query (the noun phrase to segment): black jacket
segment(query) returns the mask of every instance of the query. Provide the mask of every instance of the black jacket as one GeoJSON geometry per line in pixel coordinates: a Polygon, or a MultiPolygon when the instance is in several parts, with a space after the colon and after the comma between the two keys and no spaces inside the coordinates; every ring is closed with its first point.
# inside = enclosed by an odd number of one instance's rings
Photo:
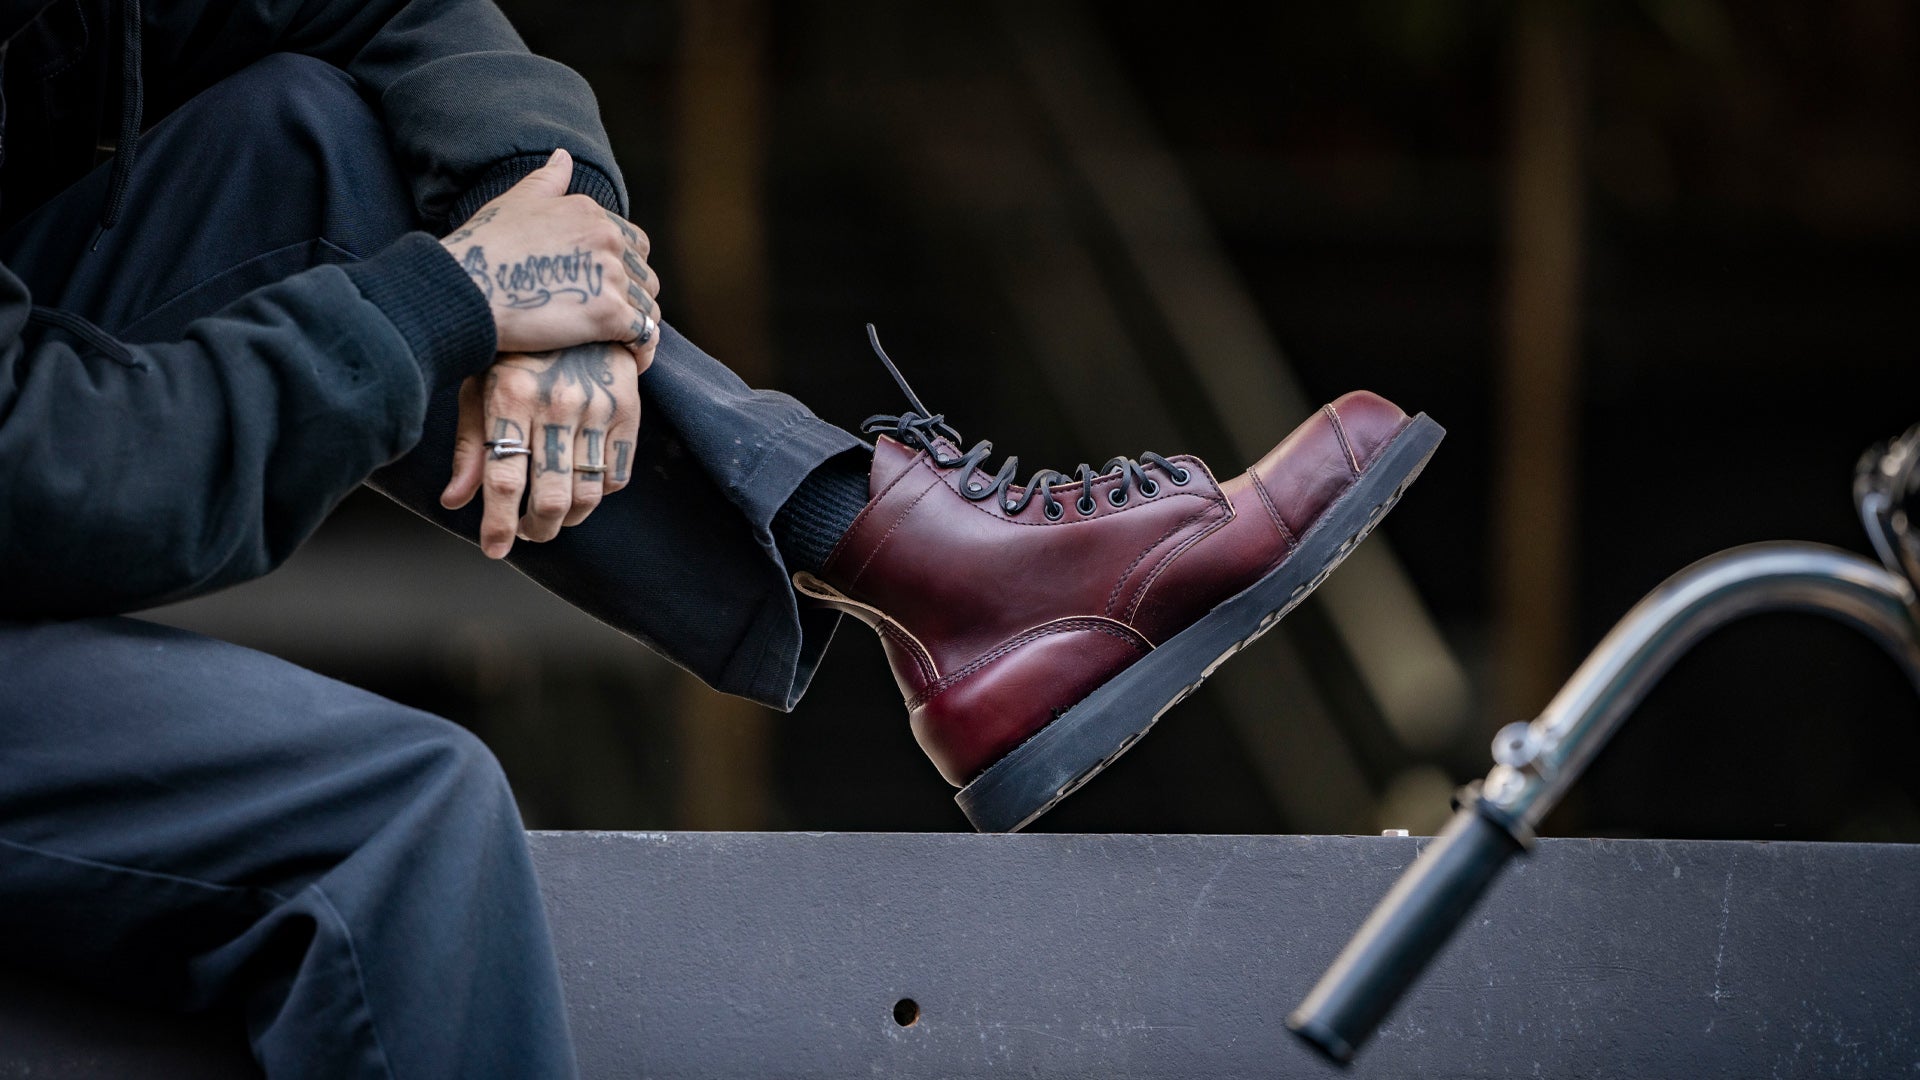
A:
{"type": "MultiPolygon", "coordinates": [[[[252,578],[278,566],[355,484],[414,445],[430,390],[484,368],[494,353],[492,318],[478,292],[430,237],[418,233],[359,265],[315,268],[259,290],[198,323],[183,342],[133,345],[114,341],[70,314],[37,308],[21,279],[0,265],[0,617],[66,616],[134,610],[252,578]]],[[[327,61],[351,74],[375,103],[423,220],[441,228],[457,223],[563,146],[577,159],[574,188],[624,214],[625,194],[590,90],[578,74],[529,52],[491,0],[185,0],[142,7],[134,0],[0,0],[6,99],[0,151],[0,221],[14,221],[94,167],[97,145],[126,144],[126,137],[220,79],[273,52],[295,52],[327,61]]]]}

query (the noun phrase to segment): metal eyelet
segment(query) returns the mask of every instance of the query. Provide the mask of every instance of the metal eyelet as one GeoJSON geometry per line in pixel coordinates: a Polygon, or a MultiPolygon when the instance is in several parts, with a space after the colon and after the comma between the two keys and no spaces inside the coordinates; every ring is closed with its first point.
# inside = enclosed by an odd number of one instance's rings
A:
{"type": "Polygon", "coordinates": [[[1051,521],[1058,521],[1064,514],[1064,510],[1062,504],[1056,502],[1048,501],[1043,506],[1043,513],[1046,518],[1051,521]]]}
{"type": "Polygon", "coordinates": [[[1190,476],[1188,470],[1184,468],[1180,468],[1172,474],[1172,481],[1176,486],[1184,485],[1189,482],[1190,476]]]}
{"type": "Polygon", "coordinates": [[[1157,482],[1150,478],[1145,478],[1140,485],[1140,491],[1143,497],[1151,498],[1158,494],[1159,488],[1157,482]]]}
{"type": "Polygon", "coordinates": [[[1121,507],[1127,504],[1127,492],[1118,486],[1109,490],[1108,495],[1108,500],[1110,504],[1116,507],[1121,507]]]}
{"type": "Polygon", "coordinates": [[[1095,513],[1097,509],[1097,505],[1091,497],[1083,494],[1080,499],[1076,502],[1076,509],[1084,516],[1089,516],[1095,513]]]}

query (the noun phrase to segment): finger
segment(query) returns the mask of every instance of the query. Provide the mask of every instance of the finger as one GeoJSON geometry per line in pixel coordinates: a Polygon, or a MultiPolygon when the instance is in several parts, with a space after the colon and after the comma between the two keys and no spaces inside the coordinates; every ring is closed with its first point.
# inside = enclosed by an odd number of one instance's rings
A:
{"type": "MultiPolygon", "coordinates": [[[[623,246],[621,252],[622,265],[632,285],[636,287],[639,294],[652,298],[658,296],[659,284],[658,279],[646,262],[650,249],[650,241],[644,232],[615,213],[603,209],[603,213],[616,229],[623,246]]],[[[634,305],[645,314],[653,315],[650,305],[641,302],[630,289],[634,305]]]]}
{"type": "MultiPolygon", "coordinates": [[[[636,365],[636,377],[644,375],[653,364],[653,357],[660,346],[660,334],[663,326],[651,315],[641,315],[627,331],[635,339],[624,343],[628,356],[632,356],[636,365]]],[[[636,396],[633,409],[639,409],[639,398],[636,387],[636,396]]]]}
{"type": "Polygon", "coordinates": [[[623,343],[628,352],[636,362],[638,374],[643,374],[652,366],[658,344],[659,332],[658,324],[650,316],[636,315],[628,330],[629,340],[623,343]]]}
{"type": "Polygon", "coordinates": [[[485,421],[480,380],[477,376],[464,379],[459,392],[458,417],[452,460],[451,479],[439,499],[444,508],[458,510],[468,504],[479,489],[484,465],[485,449],[482,445],[485,421]]]}
{"type": "Polygon", "coordinates": [[[573,172],[573,159],[565,149],[556,149],[545,164],[529,173],[508,190],[508,194],[520,193],[548,197],[558,197],[567,194],[573,172]]]}
{"type": "Polygon", "coordinates": [[[657,319],[657,304],[653,296],[629,277],[626,294],[630,305],[640,314],[657,319]]]}
{"type": "Polygon", "coordinates": [[[625,343],[636,352],[643,348],[650,348],[658,335],[658,324],[653,315],[634,310],[630,314],[625,343]]]}
{"type": "Polygon", "coordinates": [[[650,250],[650,239],[644,232],[621,216],[609,210],[603,210],[604,215],[616,226],[627,246],[635,251],[643,261],[650,250]]]}
{"type": "Polygon", "coordinates": [[[644,345],[639,342],[628,342],[625,353],[634,358],[639,375],[646,375],[648,367],[653,367],[653,357],[660,346],[660,332],[656,330],[644,345]]]}
{"type": "MultiPolygon", "coordinates": [[[[609,495],[627,486],[635,460],[635,453],[641,420],[641,398],[636,380],[621,380],[615,392],[615,410],[611,420],[608,434],[606,463],[607,469],[604,492],[609,495]]],[[[647,350],[648,361],[651,361],[653,345],[648,345],[647,350]]],[[[644,364],[637,369],[644,371],[644,364]]]]}
{"type": "Polygon", "coordinates": [[[623,267],[632,283],[638,286],[647,296],[657,298],[659,293],[659,281],[646,262],[645,258],[629,247],[622,254],[623,267]]]}
{"type": "Polygon", "coordinates": [[[480,535],[481,548],[488,557],[497,559],[505,556],[512,546],[520,513],[521,498],[527,484],[528,463],[532,458],[526,443],[527,420],[493,416],[489,418],[490,426],[488,432],[495,445],[487,450],[483,464],[483,514],[480,535]]]}
{"type": "Polygon", "coordinates": [[[519,536],[530,541],[543,542],[556,536],[572,503],[572,448],[575,437],[574,427],[571,423],[558,422],[550,415],[540,419],[538,445],[534,447],[532,474],[526,513],[519,521],[519,536]]]}
{"type": "Polygon", "coordinates": [[[586,519],[599,504],[604,494],[607,469],[606,461],[608,424],[613,412],[611,403],[596,402],[577,433],[573,449],[573,479],[572,502],[562,524],[571,528],[586,519]]]}
{"type": "Polygon", "coordinates": [[[597,320],[601,328],[597,340],[619,344],[644,344],[658,334],[658,303],[625,273],[607,274],[610,286],[602,295],[597,320]]]}

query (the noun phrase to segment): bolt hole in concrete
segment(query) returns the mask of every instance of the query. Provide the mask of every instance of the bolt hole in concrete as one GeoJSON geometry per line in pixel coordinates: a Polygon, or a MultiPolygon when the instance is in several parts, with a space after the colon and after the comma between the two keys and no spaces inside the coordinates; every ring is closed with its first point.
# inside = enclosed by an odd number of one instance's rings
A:
{"type": "Polygon", "coordinates": [[[900,1027],[910,1027],[917,1023],[920,1013],[919,1005],[912,998],[902,998],[894,1004],[892,1014],[895,1021],[900,1027]]]}

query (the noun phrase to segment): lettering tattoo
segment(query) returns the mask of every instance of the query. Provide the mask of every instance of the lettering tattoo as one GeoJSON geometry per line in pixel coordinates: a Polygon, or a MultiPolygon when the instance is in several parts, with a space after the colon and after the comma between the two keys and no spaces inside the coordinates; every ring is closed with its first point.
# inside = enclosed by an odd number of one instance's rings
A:
{"type": "Polygon", "coordinates": [[[561,295],[571,295],[583,304],[601,294],[605,268],[585,248],[576,248],[573,252],[528,257],[516,263],[507,264],[494,269],[496,282],[504,292],[507,304],[512,307],[539,307],[561,295]]]}
{"type": "Polygon", "coordinates": [[[628,289],[629,299],[633,306],[645,315],[652,316],[654,312],[654,304],[650,297],[635,285],[629,284],[628,289]]]}
{"type": "MultiPolygon", "coordinates": [[[[603,453],[604,431],[600,429],[586,428],[583,432],[586,444],[586,460],[583,464],[590,466],[604,466],[605,462],[603,453]]],[[[587,479],[596,479],[597,475],[589,474],[587,479]]]]}
{"type": "Polygon", "coordinates": [[[603,291],[605,267],[584,247],[553,254],[529,256],[515,262],[495,264],[488,261],[483,246],[475,245],[467,249],[461,265],[490,301],[511,308],[541,307],[561,297],[570,297],[584,305],[603,291]]]}
{"type": "Polygon", "coordinates": [[[483,248],[477,245],[467,249],[461,263],[462,267],[491,304],[495,292],[489,274],[483,248]]]}
{"type": "Polygon", "coordinates": [[[602,212],[619,230],[626,241],[630,244],[638,244],[641,239],[639,232],[632,224],[622,217],[610,211],[603,208],[602,212]]]}
{"type": "Polygon", "coordinates": [[[631,454],[633,446],[632,442],[624,440],[618,440],[613,443],[615,454],[615,459],[612,471],[613,480],[620,482],[624,482],[628,479],[631,454]]]}
{"type": "Polygon", "coordinates": [[[545,450],[541,464],[541,472],[566,473],[570,471],[567,463],[563,459],[566,450],[564,440],[568,430],[566,425],[558,424],[545,424],[544,428],[545,432],[545,450]]]}
{"type": "MultiPolygon", "coordinates": [[[[627,250],[622,256],[625,269],[634,280],[644,284],[650,280],[651,275],[644,261],[635,250],[627,250]]],[[[636,246],[643,240],[638,230],[623,218],[611,212],[603,209],[605,216],[616,225],[628,244],[636,246]]],[[[634,304],[648,314],[652,313],[651,303],[643,307],[639,300],[635,299],[634,304]]]]}
{"type": "Polygon", "coordinates": [[[626,269],[631,276],[638,281],[644,283],[649,280],[650,275],[646,266],[632,251],[623,253],[623,262],[626,269]]]}

